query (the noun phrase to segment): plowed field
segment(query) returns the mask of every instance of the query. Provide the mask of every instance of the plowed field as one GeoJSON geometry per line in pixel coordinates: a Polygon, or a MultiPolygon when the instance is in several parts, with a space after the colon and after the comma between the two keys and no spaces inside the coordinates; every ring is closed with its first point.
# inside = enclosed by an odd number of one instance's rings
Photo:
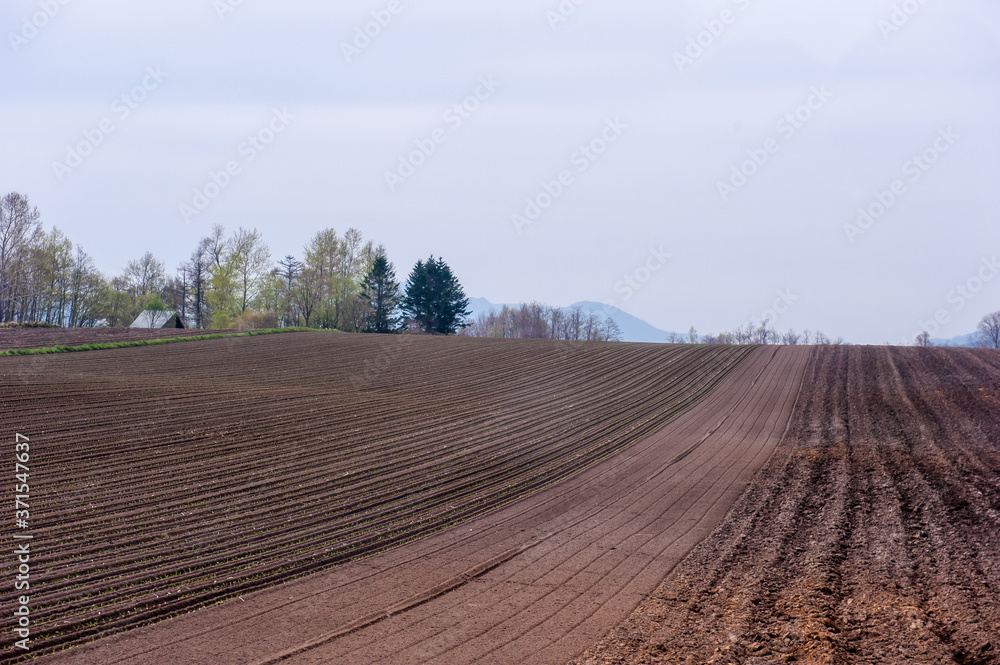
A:
{"type": "MultiPolygon", "coordinates": [[[[332,567],[347,569],[350,562],[446,529],[452,539],[457,525],[540,492],[646,441],[711,393],[756,352],[752,349],[365,336],[294,334],[44,356],[0,358],[2,430],[12,443],[16,431],[30,438],[32,655],[124,631],[332,567]]],[[[729,489],[752,461],[767,459],[767,444],[738,450],[744,465],[728,476],[718,460],[701,458],[704,423],[722,416],[712,412],[690,431],[694,438],[667,458],[654,448],[624,484],[667,462],[715,470],[729,489]]],[[[460,574],[475,578],[531,547],[535,557],[547,548],[537,538],[491,554],[460,574]]],[[[723,405],[732,418],[758,378],[772,379],[767,357],[723,405]]],[[[2,607],[12,607],[16,595],[8,585],[0,596],[2,607]]],[[[584,505],[583,496],[562,495],[560,506],[584,505]]],[[[13,579],[13,556],[2,558],[4,579],[13,579]]],[[[13,617],[4,611],[0,631],[10,637],[13,617]]],[[[85,649],[77,650],[88,662],[112,662],[85,649]]],[[[781,393],[790,410],[794,380],[781,393]]],[[[647,574],[648,591],[663,574],[654,570],[647,574]]],[[[382,610],[382,599],[363,589],[361,593],[382,610]]],[[[389,595],[400,593],[406,579],[400,577],[389,595]]],[[[590,504],[592,513],[605,501],[597,494],[590,504]]],[[[638,596],[630,595],[622,607],[633,608],[638,596]]],[[[426,593],[424,578],[412,581],[426,593]]],[[[5,662],[19,654],[5,649],[5,662]]],[[[222,662],[211,659],[163,662],[222,662]]],[[[768,427],[783,429],[780,417],[768,427]]]]}
{"type": "Polygon", "coordinates": [[[76,346],[80,345],[125,342],[195,336],[216,333],[226,333],[232,331],[218,331],[187,329],[159,329],[119,328],[58,328],[50,329],[36,328],[14,329],[0,329],[0,352],[8,350],[45,348],[59,346],[76,346]]]}
{"type": "Polygon", "coordinates": [[[130,631],[38,662],[49,663],[259,665],[278,663],[453,663],[563,663],[593,644],[654,590],[666,572],[717,525],[756,469],[768,459],[787,424],[810,349],[759,349],[729,375],[715,391],[662,429],[576,476],[489,514],[393,550],[145,628],[130,631]]]}
{"type": "Polygon", "coordinates": [[[813,359],[787,437],[716,532],[694,550],[632,616],[576,662],[584,664],[691,663],[907,663],[985,665],[1000,663],[1000,352],[956,349],[822,348],[813,359]]]}

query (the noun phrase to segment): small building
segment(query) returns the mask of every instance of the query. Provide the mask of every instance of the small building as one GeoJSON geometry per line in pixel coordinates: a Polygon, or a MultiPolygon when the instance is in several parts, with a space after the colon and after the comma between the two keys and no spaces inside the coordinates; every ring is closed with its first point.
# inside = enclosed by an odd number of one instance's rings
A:
{"type": "Polygon", "coordinates": [[[130,327],[133,328],[172,328],[183,329],[188,327],[181,316],[175,311],[167,311],[147,310],[140,313],[130,327]]]}

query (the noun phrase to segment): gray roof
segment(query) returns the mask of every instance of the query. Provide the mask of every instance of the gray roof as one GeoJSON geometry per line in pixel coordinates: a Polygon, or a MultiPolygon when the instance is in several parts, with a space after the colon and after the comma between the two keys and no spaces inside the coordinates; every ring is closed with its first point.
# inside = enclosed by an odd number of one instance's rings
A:
{"type": "Polygon", "coordinates": [[[164,310],[166,311],[158,311],[146,310],[140,314],[131,325],[132,328],[158,328],[171,327],[176,327],[174,321],[174,317],[179,317],[176,311],[164,310]]]}

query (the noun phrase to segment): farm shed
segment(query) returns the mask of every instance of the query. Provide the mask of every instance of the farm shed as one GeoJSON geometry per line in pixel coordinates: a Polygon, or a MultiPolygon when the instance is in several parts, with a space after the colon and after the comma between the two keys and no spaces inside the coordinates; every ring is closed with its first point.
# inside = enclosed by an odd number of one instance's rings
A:
{"type": "Polygon", "coordinates": [[[183,329],[188,327],[180,315],[175,311],[163,311],[147,310],[140,313],[130,327],[133,328],[174,328],[183,329]]]}

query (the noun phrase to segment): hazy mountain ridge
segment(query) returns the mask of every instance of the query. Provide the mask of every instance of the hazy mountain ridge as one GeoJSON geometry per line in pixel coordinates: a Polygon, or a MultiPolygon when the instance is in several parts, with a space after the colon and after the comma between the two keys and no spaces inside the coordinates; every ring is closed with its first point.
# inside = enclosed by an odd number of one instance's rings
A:
{"type": "Polygon", "coordinates": [[[955,347],[972,347],[976,346],[979,335],[978,333],[972,333],[947,339],[940,339],[936,338],[931,340],[934,346],[955,347]]]}

